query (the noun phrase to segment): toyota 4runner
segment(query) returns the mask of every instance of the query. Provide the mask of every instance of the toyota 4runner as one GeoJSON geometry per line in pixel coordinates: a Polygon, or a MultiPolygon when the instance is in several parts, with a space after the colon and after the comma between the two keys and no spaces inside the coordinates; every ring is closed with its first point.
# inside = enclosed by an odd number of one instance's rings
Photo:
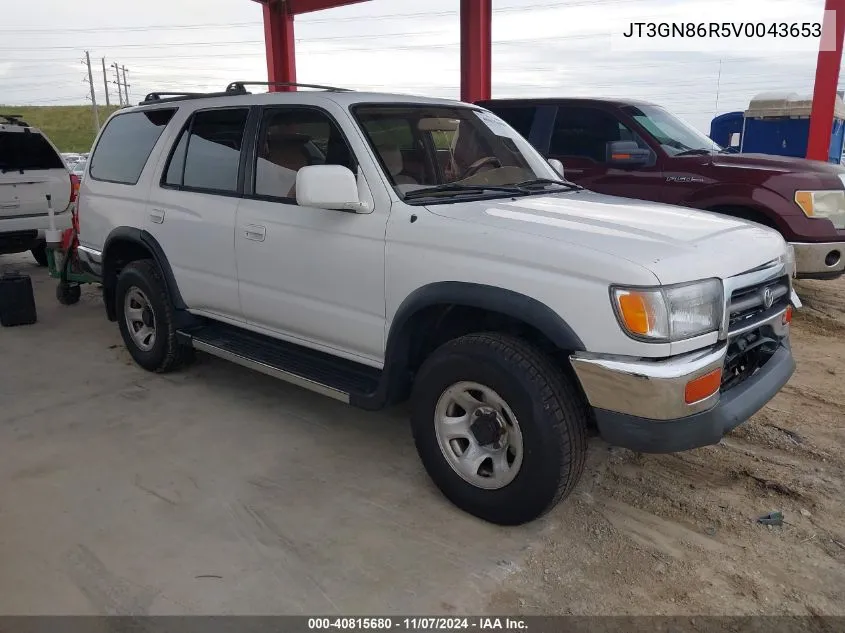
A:
{"type": "Polygon", "coordinates": [[[667,452],[713,444],[771,400],[795,370],[788,337],[794,297],[790,251],[778,232],[757,224],[701,211],[596,194],[568,181],[510,126],[484,108],[452,101],[324,89],[252,94],[239,82],[219,94],[149,95],[140,105],[114,113],[99,134],[82,183],[79,205],[81,262],[102,282],[105,306],[137,364],[150,371],[167,372],[192,358],[192,349],[209,353],[362,408],[374,410],[410,397],[413,438],[425,469],[447,498],[466,511],[498,524],[519,524],[541,515],[572,490],[583,471],[588,425],[609,442],[638,451],[667,452]]]}

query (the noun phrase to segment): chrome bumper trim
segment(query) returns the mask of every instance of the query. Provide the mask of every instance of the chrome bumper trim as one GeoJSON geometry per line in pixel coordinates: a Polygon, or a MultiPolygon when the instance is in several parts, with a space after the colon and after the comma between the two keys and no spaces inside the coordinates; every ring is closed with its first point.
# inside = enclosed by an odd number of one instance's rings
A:
{"type": "MultiPolygon", "coordinates": [[[[720,396],[718,392],[703,400],[690,404],[685,403],[685,386],[692,380],[724,366],[728,342],[722,342],[717,346],[661,360],[653,361],[617,356],[607,356],[579,352],[570,356],[571,363],[591,406],[595,408],[653,420],[678,420],[712,408],[719,402],[720,396]]],[[[776,337],[781,340],[788,340],[789,324],[783,324],[784,308],[776,313],[730,334],[730,339],[760,327],[771,327],[776,337]]]]}
{"type": "Polygon", "coordinates": [[[835,274],[845,271],[845,242],[828,242],[826,243],[791,243],[795,253],[796,273],[803,276],[817,274],[835,274]],[[827,255],[834,251],[838,251],[839,255],[838,261],[829,266],[825,262],[827,255]]]}

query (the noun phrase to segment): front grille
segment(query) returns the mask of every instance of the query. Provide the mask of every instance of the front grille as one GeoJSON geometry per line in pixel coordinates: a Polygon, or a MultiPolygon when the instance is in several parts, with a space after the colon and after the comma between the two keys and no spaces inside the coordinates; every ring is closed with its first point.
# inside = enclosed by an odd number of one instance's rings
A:
{"type": "Polygon", "coordinates": [[[754,324],[761,316],[770,314],[786,307],[789,302],[789,278],[784,276],[754,285],[734,290],[729,300],[728,313],[729,332],[735,331],[754,324]],[[771,304],[766,306],[766,296],[771,293],[771,304]]]}

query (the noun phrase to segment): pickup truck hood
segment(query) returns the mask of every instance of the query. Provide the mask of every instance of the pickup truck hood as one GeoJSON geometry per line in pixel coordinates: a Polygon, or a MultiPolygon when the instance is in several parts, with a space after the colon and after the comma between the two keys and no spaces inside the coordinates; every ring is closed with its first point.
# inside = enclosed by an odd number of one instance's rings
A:
{"type": "Polygon", "coordinates": [[[749,154],[715,154],[710,157],[704,157],[715,167],[729,167],[749,169],[755,168],[765,171],[773,171],[797,174],[804,173],[816,175],[830,175],[836,177],[845,174],[845,168],[839,165],[825,162],[792,157],[747,153],[749,154]]]}
{"type": "Polygon", "coordinates": [[[760,225],[716,214],[663,204],[604,195],[582,190],[544,195],[432,205],[427,208],[434,214],[502,229],[507,232],[517,231],[559,241],[577,248],[587,248],[631,261],[653,272],[663,285],[711,277],[725,278],[742,273],[785,255],[786,247],[783,238],[776,232],[760,225]]]}

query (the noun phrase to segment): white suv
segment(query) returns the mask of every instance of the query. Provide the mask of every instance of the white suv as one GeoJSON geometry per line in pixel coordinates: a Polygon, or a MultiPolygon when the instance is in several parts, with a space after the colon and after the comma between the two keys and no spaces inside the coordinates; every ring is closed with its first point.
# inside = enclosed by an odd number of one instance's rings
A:
{"type": "Polygon", "coordinates": [[[190,358],[193,347],[359,407],[376,409],[410,396],[413,436],[426,470],[447,497],[464,510],[493,522],[512,525],[536,518],[571,491],[583,470],[588,426],[611,443],[641,451],[668,452],[712,444],[763,406],[787,381],[795,368],[788,341],[793,300],[790,253],[776,230],[715,214],[595,194],[567,181],[506,123],[481,107],[451,101],[330,89],[251,94],[239,82],[214,95],[149,96],[141,105],[116,112],[101,131],[86,169],[80,196],[80,256],[88,271],[101,278],[108,317],[118,322],[125,343],[136,362],[149,371],[167,372],[190,358]]]}
{"type": "Polygon", "coordinates": [[[47,204],[47,194],[51,197],[58,230],[71,227],[71,210],[78,179],[71,176],[63,159],[55,147],[41,131],[28,125],[17,116],[0,114],[0,255],[30,250],[38,263],[44,267],[47,263],[45,244],[45,232],[49,227],[47,204]]]}

